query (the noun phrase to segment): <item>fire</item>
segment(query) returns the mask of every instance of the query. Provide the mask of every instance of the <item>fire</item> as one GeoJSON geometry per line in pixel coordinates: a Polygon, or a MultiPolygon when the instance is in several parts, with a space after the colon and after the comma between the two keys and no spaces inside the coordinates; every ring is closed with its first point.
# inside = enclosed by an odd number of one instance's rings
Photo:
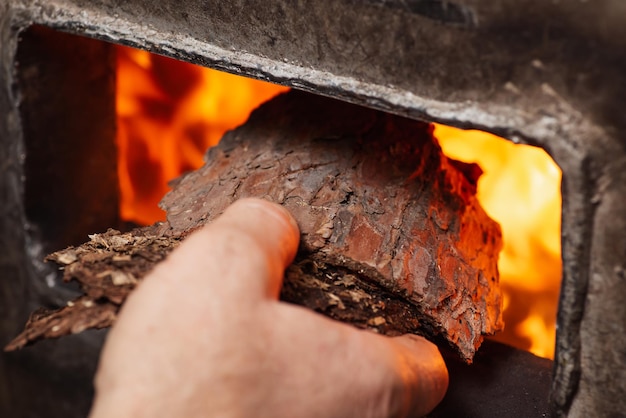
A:
{"type": "MultiPolygon", "coordinates": [[[[118,170],[121,192],[121,215],[123,219],[146,225],[164,219],[164,213],[156,206],[168,189],[167,182],[185,172],[202,166],[205,149],[216,144],[225,132],[245,122],[251,110],[287,88],[191,65],[130,48],[118,47],[117,101],[118,123],[118,170]]],[[[544,151],[536,148],[514,144],[484,132],[460,130],[436,124],[435,133],[447,155],[459,160],[478,163],[484,172],[478,183],[478,198],[489,215],[502,225],[504,245],[499,262],[504,297],[506,329],[496,339],[545,357],[552,357],[554,349],[556,312],[561,273],[560,250],[560,170],[544,151]]]]}
{"type": "Polygon", "coordinates": [[[560,185],[562,172],[544,150],[534,147],[514,144],[496,136],[480,131],[466,131],[436,124],[435,133],[446,155],[465,162],[477,162],[484,172],[478,182],[478,199],[488,214],[501,225],[504,244],[498,263],[501,283],[504,293],[504,310],[505,330],[494,339],[528,350],[539,356],[553,358],[555,343],[555,325],[561,274],[560,222],[561,206],[560,185]]]}
{"type": "Polygon", "coordinates": [[[118,175],[120,183],[121,217],[126,220],[146,225],[164,219],[165,213],[158,207],[158,203],[169,188],[167,183],[187,171],[199,168],[203,163],[203,155],[209,147],[216,144],[225,132],[242,124],[254,108],[288,88],[184,63],[143,51],[125,47],[118,47],[117,74],[117,111],[118,175]]]}

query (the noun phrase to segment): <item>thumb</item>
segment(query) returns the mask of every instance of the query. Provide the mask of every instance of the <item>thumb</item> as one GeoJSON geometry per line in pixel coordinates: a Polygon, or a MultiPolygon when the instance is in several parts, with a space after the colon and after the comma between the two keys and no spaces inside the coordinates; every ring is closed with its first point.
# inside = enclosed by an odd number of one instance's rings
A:
{"type": "Polygon", "coordinates": [[[363,382],[366,392],[382,394],[379,403],[382,413],[373,415],[398,418],[415,418],[424,416],[434,409],[443,398],[448,386],[448,374],[446,366],[438,349],[435,345],[420,336],[406,335],[391,338],[365,331],[353,331],[352,336],[352,347],[361,353],[355,364],[350,365],[352,369],[369,369],[373,376],[369,383],[363,382]]]}
{"type": "Polygon", "coordinates": [[[390,347],[403,364],[400,377],[405,389],[402,393],[396,393],[397,400],[403,412],[400,416],[413,417],[419,417],[428,413],[440,403],[446,392],[448,385],[448,372],[442,357],[437,347],[422,337],[407,334],[402,336],[388,339],[390,347]]]}
{"type": "MultiPolygon", "coordinates": [[[[272,353],[280,371],[277,375],[285,379],[289,383],[278,386],[286,388],[280,392],[282,401],[302,408],[292,411],[290,416],[307,417],[325,416],[329,417],[412,418],[423,416],[435,408],[444,397],[448,384],[447,368],[437,347],[423,338],[416,336],[388,337],[338,322],[297,306],[277,303],[271,306],[273,310],[270,316],[274,343],[266,353],[272,353]],[[296,397],[300,393],[316,394],[309,397],[296,397]],[[293,395],[295,400],[289,403],[289,394],[293,395]]],[[[267,394],[263,399],[270,399],[272,394],[267,394]]]]}

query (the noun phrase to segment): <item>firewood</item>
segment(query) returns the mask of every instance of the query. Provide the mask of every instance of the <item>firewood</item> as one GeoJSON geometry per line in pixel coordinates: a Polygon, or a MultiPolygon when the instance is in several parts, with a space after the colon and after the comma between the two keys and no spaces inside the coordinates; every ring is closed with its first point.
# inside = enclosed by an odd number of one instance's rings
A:
{"type": "Polygon", "coordinates": [[[167,222],[125,233],[114,231],[93,235],[88,243],[53,254],[48,258],[64,266],[64,279],[79,281],[86,295],[79,302],[103,311],[97,321],[92,316],[81,322],[80,313],[64,308],[73,315],[72,321],[64,321],[62,312],[37,316],[6,349],[17,349],[38,338],[55,336],[91,326],[110,326],[121,303],[146,273],[192,231],[217,218],[234,200],[255,195],[283,205],[294,215],[301,229],[301,243],[297,259],[287,270],[281,300],[309,307],[333,318],[391,336],[408,332],[424,335],[438,342],[445,340],[469,363],[485,336],[502,329],[502,311],[497,262],[501,241],[500,227],[486,215],[475,197],[480,168],[448,159],[442,153],[428,124],[296,91],[275,98],[254,111],[246,124],[226,134],[218,146],[208,150],[205,166],[176,180],[172,190],[160,204],[167,213],[167,222]]]}

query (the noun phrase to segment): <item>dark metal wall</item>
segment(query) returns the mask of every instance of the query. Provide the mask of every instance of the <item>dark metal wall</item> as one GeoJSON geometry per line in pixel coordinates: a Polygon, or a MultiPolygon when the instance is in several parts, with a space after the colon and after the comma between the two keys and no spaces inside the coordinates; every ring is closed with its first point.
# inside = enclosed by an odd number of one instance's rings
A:
{"type": "MultiPolygon", "coordinates": [[[[431,0],[303,1],[267,0],[202,1],[152,0],[4,0],[0,5],[2,71],[1,76],[0,108],[9,110],[0,122],[0,160],[12,174],[22,170],[20,143],[5,143],[21,134],[14,85],[15,71],[12,65],[18,33],[33,22],[76,33],[133,45],[185,60],[277,82],[417,118],[491,131],[517,142],[526,142],[546,148],[563,170],[563,287],[560,307],[553,400],[556,415],[583,416],[608,416],[626,411],[626,341],[626,201],[626,120],[621,111],[626,91],[626,1],[612,0],[550,2],[542,0],[459,0],[455,2],[431,0]]],[[[2,177],[0,190],[3,200],[1,225],[21,222],[21,208],[16,207],[23,185],[17,173],[2,177]]],[[[27,247],[23,235],[3,232],[0,253],[15,245],[27,247]]],[[[16,266],[5,260],[1,279],[16,266]]]]}
{"type": "MultiPolygon", "coordinates": [[[[40,26],[21,32],[19,46],[16,52],[15,33],[3,37],[0,112],[5,119],[1,122],[0,151],[0,299],[0,345],[4,345],[20,328],[34,309],[62,305],[76,291],[58,282],[54,267],[43,264],[43,256],[48,252],[86,241],[87,234],[116,226],[118,217],[115,135],[114,52],[110,44],[62,33],[40,26]]],[[[93,332],[53,344],[47,343],[21,352],[0,354],[0,417],[53,417],[86,416],[91,401],[93,376],[102,341],[102,334],[93,332]]],[[[3,29],[8,29],[7,21],[3,19],[3,29]]]]}

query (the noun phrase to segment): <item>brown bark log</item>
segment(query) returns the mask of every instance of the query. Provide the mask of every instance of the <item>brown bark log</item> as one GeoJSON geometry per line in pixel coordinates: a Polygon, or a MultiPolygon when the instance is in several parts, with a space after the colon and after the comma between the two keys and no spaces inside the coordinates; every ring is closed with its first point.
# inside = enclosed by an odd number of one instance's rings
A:
{"type": "MultiPolygon", "coordinates": [[[[227,134],[219,145],[208,152],[205,166],[177,180],[173,190],[161,202],[169,222],[123,235],[113,231],[95,236],[85,245],[54,254],[49,258],[65,266],[65,278],[79,280],[93,306],[120,305],[139,279],[189,232],[214,219],[234,200],[249,196],[261,197],[284,205],[296,217],[302,233],[298,259],[287,271],[281,299],[317,310],[332,317],[390,335],[411,332],[449,341],[464,360],[470,361],[485,335],[501,329],[501,300],[496,263],[500,246],[500,227],[486,215],[474,197],[479,168],[455,162],[444,157],[427,124],[320,97],[294,92],[277,97],[254,112],[246,124],[227,134]]],[[[7,348],[17,348],[36,338],[81,329],[79,314],[71,321],[35,322],[7,348]]],[[[114,320],[104,308],[101,320],[86,319],[87,326],[109,326],[114,320]]]]}

